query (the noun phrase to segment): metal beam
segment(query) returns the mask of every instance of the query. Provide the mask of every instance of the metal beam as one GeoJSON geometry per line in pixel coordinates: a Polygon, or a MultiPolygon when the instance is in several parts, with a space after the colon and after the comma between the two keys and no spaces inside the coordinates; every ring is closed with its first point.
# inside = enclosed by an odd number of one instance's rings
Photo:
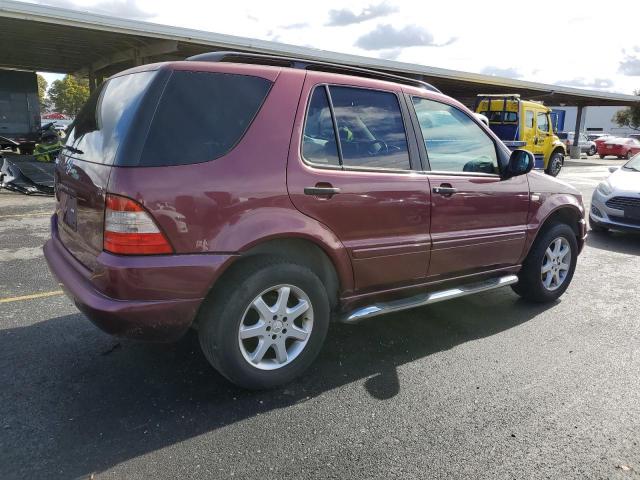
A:
{"type": "Polygon", "coordinates": [[[175,40],[159,40],[142,47],[132,48],[122,51],[116,52],[108,56],[94,62],[88,67],[82,69],[76,73],[81,76],[87,76],[90,71],[97,72],[102,70],[110,66],[126,62],[131,62],[136,66],[141,64],[140,59],[143,58],[174,53],[178,50],[178,42],[175,40]]]}

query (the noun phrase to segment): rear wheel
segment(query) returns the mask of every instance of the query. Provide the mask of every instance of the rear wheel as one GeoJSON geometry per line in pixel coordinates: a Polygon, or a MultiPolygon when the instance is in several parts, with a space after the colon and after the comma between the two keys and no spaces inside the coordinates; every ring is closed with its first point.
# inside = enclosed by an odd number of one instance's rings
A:
{"type": "Polygon", "coordinates": [[[600,154],[599,157],[600,159],[604,159],[605,157],[605,155],[600,154]]]}
{"type": "Polygon", "coordinates": [[[317,356],[327,333],[330,311],[328,296],[320,279],[309,268],[281,259],[271,257],[257,260],[249,265],[241,267],[224,280],[223,286],[204,305],[199,315],[198,333],[201,346],[206,357],[217,370],[235,384],[248,389],[260,389],[271,388],[288,382],[304,372],[317,356]]]}
{"type": "Polygon", "coordinates": [[[566,291],[572,279],[575,269],[578,251],[576,236],[572,228],[566,224],[553,224],[539,235],[524,262],[519,275],[519,282],[511,287],[515,292],[527,300],[541,303],[554,301],[566,291]]]}
{"type": "Polygon", "coordinates": [[[546,173],[554,177],[556,177],[560,172],[563,165],[564,156],[561,152],[557,151],[552,154],[549,160],[548,167],[547,165],[546,173]]]}
{"type": "Polygon", "coordinates": [[[587,154],[589,156],[593,156],[595,155],[597,151],[595,146],[591,146],[588,151],[587,154]]]}

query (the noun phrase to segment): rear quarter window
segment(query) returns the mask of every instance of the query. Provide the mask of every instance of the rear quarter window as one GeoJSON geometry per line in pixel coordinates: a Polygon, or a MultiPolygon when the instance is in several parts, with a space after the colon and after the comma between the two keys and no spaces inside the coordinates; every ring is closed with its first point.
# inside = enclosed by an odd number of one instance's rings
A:
{"type": "Polygon", "coordinates": [[[199,72],[175,71],[167,83],[150,126],[149,132],[139,162],[139,166],[164,166],[200,163],[216,159],[228,153],[241,139],[257,114],[273,83],[260,77],[212,72],[199,72]]]}

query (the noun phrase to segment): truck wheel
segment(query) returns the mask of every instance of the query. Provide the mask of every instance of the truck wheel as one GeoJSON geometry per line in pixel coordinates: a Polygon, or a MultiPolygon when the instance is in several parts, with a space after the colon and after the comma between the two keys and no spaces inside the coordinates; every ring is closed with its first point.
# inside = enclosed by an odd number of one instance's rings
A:
{"type": "Polygon", "coordinates": [[[556,177],[560,172],[563,165],[564,157],[562,153],[555,151],[549,160],[549,163],[546,170],[546,173],[554,177],[556,177]]]}
{"type": "Polygon", "coordinates": [[[526,299],[535,302],[542,303],[554,301],[565,292],[571,281],[575,270],[578,250],[576,237],[572,228],[565,224],[553,224],[539,235],[524,262],[519,275],[519,282],[511,287],[517,294],[526,299]]]}
{"type": "Polygon", "coordinates": [[[275,257],[261,259],[239,268],[223,281],[222,287],[206,300],[198,316],[198,334],[202,350],[208,360],[219,372],[236,385],[249,389],[266,389],[287,383],[305,371],[317,356],[327,333],[330,317],[330,308],[327,293],[320,279],[309,268],[275,257]]]}

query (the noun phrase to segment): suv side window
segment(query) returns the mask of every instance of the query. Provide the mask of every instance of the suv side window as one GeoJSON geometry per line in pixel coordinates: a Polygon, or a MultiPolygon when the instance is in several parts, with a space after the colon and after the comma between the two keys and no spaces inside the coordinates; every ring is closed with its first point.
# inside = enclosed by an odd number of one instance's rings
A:
{"type": "Polygon", "coordinates": [[[413,96],[413,102],[418,120],[425,144],[431,169],[436,171],[498,173],[498,163],[495,143],[470,117],[455,107],[439,102],[413,96]]]}
{"type": "Polygon", "coordinates": [[[340,164],[334,126],[325,86],[321,86],[314,89],[309,105],[304,129],[303,138],[302,154],[306,161],[312,164],[324,166],[339,166],[340,164]]]}
{"type": "Polygon", "coordinates": [[[407,139],[398,98],[394,93],[351,87],[330,86],[329,89],[338,131],[343,165],[347,167],[379,168],[410,170],[410,163],[407,139]]]}
{"type": "Polygon", "coordinates": [[[537,116],[537,122],[538,130],[539,130],[543,132],[547,132],[549,131],[549,127],[548,118],[546,113],[538,113],[537,116]]]}

